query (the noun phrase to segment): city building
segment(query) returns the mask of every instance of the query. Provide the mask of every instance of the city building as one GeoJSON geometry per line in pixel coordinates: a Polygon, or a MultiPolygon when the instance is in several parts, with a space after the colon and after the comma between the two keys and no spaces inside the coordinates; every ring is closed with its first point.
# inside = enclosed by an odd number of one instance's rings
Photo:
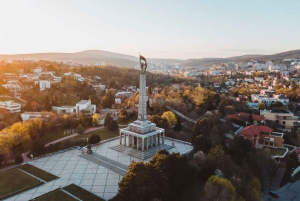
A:
{"type": "Polygon", "coordinates": [[[298,117],[293,115],[293,113],[289,111],[284,109],[278,110],[268,110],[264,109],[266,110],[260,110],[260,115],[266,118],[264,119],[267,120],[273,121],[279,124],[283,130],[291,131],[293,129],[294,123],[296,123],[298,121],[298,117]]]}
{"type": "MultiPolygon", "coordinates": [[[[238,112],[240,113],[237,113],[229,115],[226,116],[225,119],[236,120],[244,122],[247,125],[249,125],[249,118],[250,114],[242,112],[238,112]]],[[[258,115],[252,114],[253,122],[253,124],[266,123],[264,122],[265,118],[262,116],[260,116],[258,115]]]]}
{"type": "Polygon", "coordinates": [[[1,102],[0,100],[0,108],[4,108],[10,113],[14,113],[21,112],[21,105],[20,103],[16,103],[12,101],[7,101],[1,102]]]}
{"type": "Polygon", "coordinates": [[[52,113],[50,112],[25,112],[21,114],[21,115],[23,121],[31,120],[35,118],[41,118],[45,119],[49,118],[52,113]]]}

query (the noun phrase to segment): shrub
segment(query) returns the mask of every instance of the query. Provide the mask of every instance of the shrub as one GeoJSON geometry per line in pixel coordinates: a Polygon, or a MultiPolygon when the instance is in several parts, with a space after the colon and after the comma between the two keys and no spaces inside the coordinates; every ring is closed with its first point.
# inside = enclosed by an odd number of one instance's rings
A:
{"type": "Polygon", "coordinates": [[[44,144],[42,140],[41,139],[37,139],[33,141],[32,148],[32,152],[39,155],[43,153],[44,151],[44,144]]]}
{"type": "Polygon", "coordinates": [[[85,130],[83,126],[81,124],[76,128],[76,132],[81,135],[82,134],[83,134],[85,130]]]}
{"type": "Polygon", "coordinates": [[[95,134],[92,134],[89,139],[89,143],[91,144],[95,144],[99,142],[100,142],[100,136],[95,134]]]}
{"type": "Polygon", "coordinates": [[[108,128],[110,131],[114,131],[118,130],[118,125],[116,121],[114,120],[112,120],[108,126],[108,128]]]}
{"type": "Polygon", "coordinates": [[[16,164],[20,164],[23,163],[23,157],[21,155],[17,155],[16,157],[15,155],[15,162],[16,164]]]}

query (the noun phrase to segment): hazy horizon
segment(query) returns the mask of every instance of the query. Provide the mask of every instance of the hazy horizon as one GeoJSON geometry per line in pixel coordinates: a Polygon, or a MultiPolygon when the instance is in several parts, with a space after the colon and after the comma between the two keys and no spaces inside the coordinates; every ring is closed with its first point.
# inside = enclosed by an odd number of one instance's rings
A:
{"type": "Polygon", "coordinates": [[[259,1],[243,2],[235,0],[221,1],[217,0],[200,2],[196,1],[148,1],[141,2],[136,0],[128,1],[123,0],[115,1],[101,1],[87,0],[61,1],[55,0],[48,2],[33,0],[13,0],[0,3],[0,16],[2,27],[0,34],[0,54],[62,53],[71,53],[89,50],[99,50],[134,56],[140,53],[150,58],[190,59],[197,58],[222,58],[253,54],[273,54],[286,51],[300,49],[300,41],[298,35],[300,29],[297,25],[297,20],[300,16],[298,9],[299,1],[292,0],[287,3],[267,0],[263,2],[259,1]]]}

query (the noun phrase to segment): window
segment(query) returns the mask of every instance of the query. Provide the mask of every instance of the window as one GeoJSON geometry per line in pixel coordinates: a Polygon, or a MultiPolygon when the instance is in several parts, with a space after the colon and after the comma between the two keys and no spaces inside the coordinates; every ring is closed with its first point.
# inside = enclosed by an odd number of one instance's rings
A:
{"type": "Polygon", "coordinates": [[[279,123],[279,120],[276,120],[276,123],[279,123]]]}
{"type": "Polygon", "coordinates": [[[273,146],[275,145],[271,142],[270,141],[269,146],[273,146]]]}
{"type": "Polygon", "coordinates": [[[283,123],[284,126],[286,122],[285,121],[281,122],[283,123]]]}
{"type": "Polygon", "coordinates": [[[284,116],[283,119],[286,119],[286,116],[284,116]]]}

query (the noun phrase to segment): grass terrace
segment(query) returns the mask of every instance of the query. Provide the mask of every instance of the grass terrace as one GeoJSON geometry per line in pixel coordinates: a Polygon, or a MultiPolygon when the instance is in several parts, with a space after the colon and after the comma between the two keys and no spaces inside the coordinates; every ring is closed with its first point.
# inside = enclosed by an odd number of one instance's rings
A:
{"type": "Polygon", "coordinates": [[[29,189],[39,185],[44,184],[41,181],[21,171],[17,168],[14,168],[0,173],[0,200],[2,200],[7,197],[11,196],[18,193],[29,189]]]}
{"type": "Polygon", "coordinates": [[[289,153],[290,152],[294,150],[295,148],[295,146],[289,145],[283,145],[283,147],[288,148],[289,153]]]}
{"type": "Polygon", "coordinates": [[[284,155],[286,152],[287,151],[286,148],[277,148],[273,147],[263,146],[263,148],[262,148],[265,152],[269,152],[271,156],[284,156],[284,155]]]}
{"type": "Polygon", "coordinates": [[[105,128],[97,130],[91,132],[85,133],[81,135],[78,135],[72,138],[71,138],[67,140],[76,141],[85,141],[86,143],[88,136],[89,138],[92,134],[96,134],[100,136],[101,140],[101,141],[109,139],[115,137],[119,136],[119,130],[115,131],[111,131],[105,128]]]}
{"type": "Polygon", "coordinates": [[[55,190],[40,196],[33,199],[35,201],[55,201],[59,200],[68,201],[76,201],[78,200],[74,198],[67,194],[61,190],[59,189],[57,189],[55,190]]]}
{"type": "Polygon", "coordinates": [[[51,181],[58,178],[58,177],[47,172],[36,167],[29,164],[25,164],[19,167],[18,168],[23,170],[47,182],[51,181]]]}
{"type": "Polygon", "coordinates": [[[101,198],[86,190],[74,184],[71,184],[63,188],[66,191],[70,193],[78,198],[82,200],[97,201],[103,201],[105,200],[101,198]]]}

